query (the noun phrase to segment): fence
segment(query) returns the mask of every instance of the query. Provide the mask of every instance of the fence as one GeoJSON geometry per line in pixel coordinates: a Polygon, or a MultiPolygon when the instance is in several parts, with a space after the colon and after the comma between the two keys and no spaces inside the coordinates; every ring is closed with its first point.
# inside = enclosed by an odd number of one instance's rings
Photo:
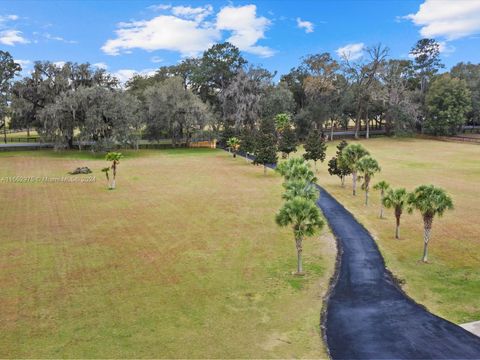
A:
{"type": "MultiPolygon", "coordinates": [[[[55,143],[45,142],[40,142],[39,138],[35,138],[35,141],[24,141],[25,138],[19,138],[23,140],[4,143],[0,141],[0,151],[5,150],[32,150],[50,148],[54,148],[55,143]]],[[[187,144],[186,140],[177,141],[177,143],[173,146],[171,139],[163,139],[160,141],[151,141],[141,140],[138,144],[138,149],[166,149],[174,147],[179,148],[186,148],[187,144]]],[[[216,148],[216,140],[194,140],[189,143],[189,147],[196,148],[216,148]]],[[[86,150],[91,148],[95,145],[94,142],[74,142],[73,145],[75,149],[79,149],[86,150]]],[[[129,147],[135,148],[134,144],[129,147]]]]}
{"type": "Polygon", "coordinates": [[[191,142],[189,147],[196,148],[216,148],[216,140],[208,140],[206,141],[199,141],[191,142]]]}
{"type": "MultiPolygon", "coordinates": [[[[6,142],[9,143],[36,143],[41,142],[40,138],[38,136],[34,137],[12,137],[8,136],[10,137],[6,137],[6,142]]],[[[3,139],[2,140],[0,136],[0,141],[5,142],[5,138],[3,139]]]]}
{"type": "Polygon", "coordinates": [[[419,138],[444,141],[449,142],[460,142],[476,144],[480,144],[480,136],[479,138],[463,136],[439,136],[421,135],[417,135],[418,139],[419,138]]]}

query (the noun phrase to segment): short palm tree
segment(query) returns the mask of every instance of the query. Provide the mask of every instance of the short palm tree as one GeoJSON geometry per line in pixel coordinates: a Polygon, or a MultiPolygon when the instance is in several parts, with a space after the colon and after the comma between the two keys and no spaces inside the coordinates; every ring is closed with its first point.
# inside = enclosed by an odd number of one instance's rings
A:
{"type": "Polygon", "coordinates": [[[110,186],[109,172],[110,168],[111,167],[106,167],[101,170],[101,171],[105,173],[106,178],[107,182],[107,186],[111,187],[110,186]]]}
{"type": "Polygon", "coordinates": [[[314,173],[311,169],[310,164],[306,162],[303,158],[293,158],[279,164],[276,169],[287,181],[292,180],[304,180],[310,182],[316,182],[317,180],[314,173]]]}
{"type": "Polygon", "coordinates": [[[381,171],[381,168],[376,160],[370,156],[366,155],[359,159],[357,166],[358,171],[361,175],[364,181],[361,188],[365,191],[365,205],[368,205],[368,199],[371,179],[376,173],[381,171]]]}
{"type": "Polygon", "coordinates": [[[318,199],[319,195],[319,191],[313,183],[304,180],[300,180],[295,180],[286,181],[283,185],[285,189],[285,193],[281,196],[286,200],[291,200],[296,197],[302,197],[309,200],[314,201],[318,199]]]}
{"type": "Polygon", "coordinates": [[[352,174],[353,181],[352,185],[352,189],[353,195],[356,195],[356,188],[358,168],[358,161],[364,156],[369,155],[369,152],[360,144],[349,144],[342,150],[341,155],[339,159],[341,166],[344,166],[350,170],[352,174]]]}
{"type": "Polygon", "coordinates": [[[294,165],[305,164],[306,162],[304,158],[300,157],[296,158],[291,158],[278,164],[277,168],[276,166],[276,171],[281,175],[285,177],[291,170],[291,169],[294,165]]]}
{"type": "Polygon", "coordinates": [[[289,172],[285,175],[285,179],[288,181],[289,180],[302,180],[310,182],[316,182],[317,180],[315,174],[308,163],[304,163],[306,164],[299,164],[292,166],[289,172]]]}
{"type": "Polygon", "coordinates": [[[389,190],[390,186],[391,185],[387,182],[383,180],[375,184],[373,188],[380,191],[380,214],[379,216],[382,220],[383,218],[383,207],[384,209],[383,201],[386,191],[389,190]]]}
{"type": "Polygon", "coordinates": [[[112,170],[112,181],[110,185],[110,189],[112,189],[112,190],[116,188],[116,175],[117,167],[123,157],[122,153],[116,152],[109,152],[108,154],[107,152],[105,159],[112,162],[111,168],[112,170]]]}
{"type": "Polygon", "coordinates": [[[446,210],[453,209],[453,202],[451,198],[444,189],[436,187],[433,185],[421,185],[414,190],[408,197],[409,212],[411,212],[415,209],[419,211],[423,217],[424,227],[424,248],[422,260],[426,263],[428,260],[428,244],[430,239],[433,220],[435,215],[442,216],[446,210]]]}
{"type": "Polygon", "coordinates": [[[233,153],[233,157],[236,158],[236,155],[238,150],[240,146],[240,141],[239,139],[235,137],[232,137],[227,140],[227,145],[232,152],[233,153]]]}
{"type": "Polygon", "coordinates": [[[297,275],[303,275],[302,254],[302,244],[304,237],[314,235],[324,226],[324,222],[321,216],[319,209],[313,201],[300,197],[294,197],[293,199],[287,200],[276,216],[276,221],[278,225],[283,227],[291,225],[293,230],[297,253],[297,275]]]}
{"type": "Polygon", "coordinates": [[[396,219],[395,238],[399,240],[400,219],[404,209],[407,204],[408,199],[408,195],[407,191],[403,188],[397,189],[389,189],[385,195],[382,199],[382,204],[387,208],[394,208],[394,214],[396,219]]]}

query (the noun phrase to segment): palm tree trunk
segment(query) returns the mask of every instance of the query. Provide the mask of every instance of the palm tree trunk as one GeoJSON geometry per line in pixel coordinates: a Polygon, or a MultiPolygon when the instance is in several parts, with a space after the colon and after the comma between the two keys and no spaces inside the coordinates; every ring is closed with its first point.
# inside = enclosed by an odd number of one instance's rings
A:
{"type": "Polygon", "coordinates": [[[366,187],[365,192],[365,206],[368,206],[369,195],[369,191],[368,187],[366,187]]]}
{"type": "Polygon", "coordinates": [[[116,167],[115,160],[112,167],[112,174],[113,172],[111,187],[110,187],[111,189],[115,189],[116,185],[116,167]]]}
{"type": "Polygon", "coordinates": [[[267,168],[265,164],[264,166],[264,174],[266,177],[267,173],[267,168]]]}
{"type": "Polygon", "coordinates": [[[297,255],[297,275],[299,275],[303,274],[302,254],[303,249],[302,248],[302,239],[303,238],[299,237],[295,239],[296,243],[297,255]]]}
{"type": "Polygon", "coordinates": [[[318,172],[317,167],[317,160],[314,160],[314,167],[316,174],[318,172]]]}
{"type": "Polygon", "coordinates": [[[380,212],[380,219],[383,219],[383,202],[384,194],[383,196],[383,191],[382,189],[381,197],[380,212]]]}
{"type": "Polygon", "coordinates": [[[341,176],[341,187],[344,187],[345,185],[345,176],[341,176]]]}
{"type": "Polygon", "coordinates": [[[357,173],[358,172],[354,171],[352,173],[353,182],[352,187],[353,195],[356,196],[356,189],[357,177],[357,173]]]}
{"type": "Polygon", "coordinates": [[[430,239],[432,226],[433,218],[432,216],[424,216],[424,248],[422,260],[424,262],[428,262],[428,244],[430,239]]]}
{"type": "Polygon", "coordinates": [[[399,239],[400,223],[400,217],[397,216],[396,219],[396,223],[395,238],[398,239],[399,239]]]}

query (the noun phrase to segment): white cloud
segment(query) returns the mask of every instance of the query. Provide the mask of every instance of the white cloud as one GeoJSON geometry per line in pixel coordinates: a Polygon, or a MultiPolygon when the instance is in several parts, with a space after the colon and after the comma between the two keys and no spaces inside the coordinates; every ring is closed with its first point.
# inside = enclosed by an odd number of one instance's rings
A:
{"type": "Polygon", "coordinates": [[[62,67],[67,63],[64,61],[56,61],[58,62],[53,62],[54,65],[58,67],[62,67]]]}
{"type": "Polygon", "coordinates": [[[213,7],[211,5],[207,5],[204,7],[199,7],[193,8],[189,6],[185,7],[186,6],[177,6],[172,8],[172,14],[179,17],[187,19],[192,19],[198,22],[203,21],[207,16],[211,15],[213,11],[213,7]]]}
{"type": "Polygon", "coordinates": [[[108,65],[104,62],[98,62],[93,64],[92,64],[95,68],[100,69],[104,69],[104,70],[108,69],[108,65]]]}
{"type": "Polygon", "coordinates": [[[15,59],[14,62],[19,64],[22,68],[22,69],[29,66],[31,63],[31,61],[29,60],[15,59]]]}
{"type": "Polygon", "coordinates": [[[8,15],[0,15],[0,22],[15,21],[19,19],[19,16],[14,14],[10,14],[8,15]]]}
{"type": "Polygon", "coordinates": [[[440,41],[439,44],[439,51],[446,56],[447,56],[452,53],[455,52],[456,48],[445,41],[440,41]]]}
{"type": "Polygon", "coordinates": [[[297,24],[297,27],[301,29],[305,29],[306,34],[307,33],[311,33],[314,32],[314,25],[313,23],[309,21],[303,20],[301,18],[297,18],[296,20],[297,24]]]}
{"type": "Polygon", "coordinates": [[[0,43],[6,45],[14,46],[17,42],[19,44],[23,44],[30,43],[28,42],[30,41],[23,37],[22,32],[18,30],[5,30],[0,32],[0,43]]]}
{"type": "Polygon", "coordinates": [[[21,44],[25,44],[31,42],[23,36],[21,31],[15,29],[9,28],[11,27],[10,22],[18,20],[20,16],[13,14],[9,14],[7,15],[0,15],[0,28],[5,30],[0,31],[0,43],[6,45],[14,46],[16,43],[21,44]]]}
{"type": "Polygon", "coordinates": [[[43,34],[43,36],[48,40],[52,40],[59,41],[71,44],[76,44],[77,42],[78,41],[71,40],[67,40],[62,37],[58,36],[55,36],[48,33],[43,34]]]}
{"type": "Polygon", "coordinates": [[[156,70],[152,69],[144,69],[139,71],[131,69],[121,69],[111,73],[114,77],[115,77],[123,84],[130,79],[135,75],[146,75],[151,76],[155,74],[156,70]]]}
{"type": "Polygon", "coordinates": [[[134,48],[138,48],[149,51],[160,50],[160,49],[180,52],[182,56],[194,56],[207,48],[220,39],[220,34],[216,29],[200,27],[200,24],[193,20],[187,20],[169,15],[160,15],[150,20],[138,21],[120,24],[120,28],[116,32],[117,38],[108,40],[101,49],[107,54],[112,55],[116,55],[134,48]]]}
{"type": "Polygon", "coordinates": [[[216,25],[217,29],[231,31],[231,35],[227,40],[243,51],[249,52],[264,57],[274,56],[275,51],[265,46],[256,45],[258,40],[265,38],[264,34],[271,22],[266,17],[257,17],[255,4],[237,7],[231,6],[223,7],[217,15],[216,25]]]}
{"type": "Polygon", "coordinates": [[[438,37],[442,37],[448,40],[453,40],[475,34],[480,33],[480,0],[457,0],[453,1],[439,0],[427,0],[421,5],[417,13],[408,15],[403,18],[410,20],[416,25],[421,27],[420,34],[424,37],[433,38],[438,37]]]}
{"type": "Polygon", "coordinates": [[[157,5],[152,5],[147,8],[154,11],[167,10],[172,8],[172,6],[168,4],[167,4],[161,4],[157,5]]]}
{"type": "Polygon", "coordinates": [[[343,58],[345,58],[349,60],[355,60],[360,59],[363,55],[365,47],[365,43],[351,43],[337,49],[336,51],[337,55],[343,58]]]}
{"type": "Polygon", "coordinates": [[[154,63],[159,63],[163,61],[163,59],[158,56],[154,56],[149,60],[154,63]]]}
{"type": "Polygon", "coordinates": [[[102,49],[106,54],[117,55],[130,52],[134,49],[142,49],[147,51],[166,50],[179,52],[182,57],[195,56],[212,45],[222,40],[222,31],[230,32],[230,36],[226,39],[243,51],[248,52],[264,57],[272,56],[275,51],[265,46],[261,46],[256,43],[265,37],[265,33],[271,21],[264,17],[257,17],[255,4],[237,7],[231,6],[224,7],[217,13],[215,21],[207,20],[213,17],[213,7],[209,5],[199,7],[160,5],[148,8],[159,10],[168,10],[169,14],[161,14],[149,20],[134,21],[119,23],[115,38],[107,40],[102,49]]]}

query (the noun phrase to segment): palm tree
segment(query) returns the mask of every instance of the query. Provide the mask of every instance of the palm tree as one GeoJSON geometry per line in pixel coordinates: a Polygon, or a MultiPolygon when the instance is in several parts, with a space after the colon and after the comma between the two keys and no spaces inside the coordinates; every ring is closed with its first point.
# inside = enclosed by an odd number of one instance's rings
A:
{"type": "Polygon", "coordinates": [[[380,216],[379,214],[380,219],[383,219],[383,201],[385,194],[386,191],[389,190],[390,187],[389,183],[383,180],[375,184],[373,188],[376,190],[380,190],[380,216]]]}
{"type": "Polygon", "coordinates": [[[357,168],[362,177],[364,181],[361,188],[365,191],[365,205],[368,205],[368,200],[370,183],[371,179],[376,173],[381,171],[381,168],[376,160],[370,156],[367,155],[360,158],[357,164],[357,168]]]}
{"type": "Polygon", "coordinates": [[[408,195],[407,191],[403,188],[397,189],[389,189],[384,197],[382,197],[382,204],[387,208],[393,208],[396,220],[395,238],[399,239],[400,218],[407,203],[408,199],[408,195]]]}
{"type": "Polygon", "coordinates": [[[112,161],[112,165],[111,166],[113,178],[110,187],[110,189],[115,189],[116,187],[116,173],[117,167],[120,161],[123,157],[122,153],[116,152],[109,152],[108,154],[107,152],[105,159],[108,161],[112,161]]]}
{"type": "Polygon", "coordinates": [[[352,188],[354,197],[356,194],[357,173],[358,169],[358,161],[364,156],[369,155],[369,153],[362,145],[358,144],[348,144],[342,151],[341,155],[339,159],[341,165],[347,167],[351,171],[353,179],[352,188]]]}
{"type": "Polygon", "coordinates": [[[276,221],[278,225],[283,227],[286,226],[291,225],[293,230],[296,246],[297,254],[297,275],[303,275],[302,258],[302,243],[305,236],[312,236],[325,225],[318,208],[313,201],[300,197],[294,197],[293,199],[287,200],[276,216],[276,221]]]}
{"type": "Polygon", "coordinates": [[[287,181],[292,180],[303,180],[309,182],[315,182],[318,180],[317,179],[309,164],[307,163],[300,165],[298,164],[293,166],[290,170],[291,171],[284,176],[287,181]]]}
{"type": "Polygon", "coordinates": [[[236,158],[236,155],[238,150],[240,146],[240,141],[239,139],[235,137],[232,137],[227,140],[227,145],[232,152],[233,153],[233,157],[236,158]]]}
{"type": "Polygon", "coordinates": [[[298,179],[294,180],[286,181],[283,185],[285,189],[285,193],[281,196],[286,200],[291,200],[296,197],[302,197],[309,200],[314,201],[318,200],[319,194],[318,189],[310,182],[303,180],[299,180],[298,179]]]}
{"type": "Polygon", "coordinates": [[[275,170],[285,177],[287,173],[289,173],[291,169],[294,165],[300,164],[305,164],[306,162],[304,158],[300,157],[296,158],[291,158],[278,164],[278,165],[275,170]]]}
{"type": "Polygon", "coordinates": [[[101,170],[101,171],[105,173],[106,178],[107,182],[107,184],[109,187],[110,189],[110,184],[109,173],[110,167],[106,167],[101,170]]]}
{"type": "Polygon", "coordinates": [[[302,158],[293,158],[279,164],[276,168],[276,171],[280,173],[287,181],[292,180],[303,180],[311,182],[316,182],[317,180],[309,164],[302,158]]]}
{"type": "Polygon", "coordinates": [[[415,209],[419,211],[423,217],[424,227],[424,248],[422,260],[426,263],[428,260],[428,244],[430,239],[433,220],[435,215],[442,216],[446,210],[453,209],[453,202],[451,198],[444,189],[436,187],[433,185],[421,185],[414,190],[408,197],[409,212],[411,212],[415,209]]]}

